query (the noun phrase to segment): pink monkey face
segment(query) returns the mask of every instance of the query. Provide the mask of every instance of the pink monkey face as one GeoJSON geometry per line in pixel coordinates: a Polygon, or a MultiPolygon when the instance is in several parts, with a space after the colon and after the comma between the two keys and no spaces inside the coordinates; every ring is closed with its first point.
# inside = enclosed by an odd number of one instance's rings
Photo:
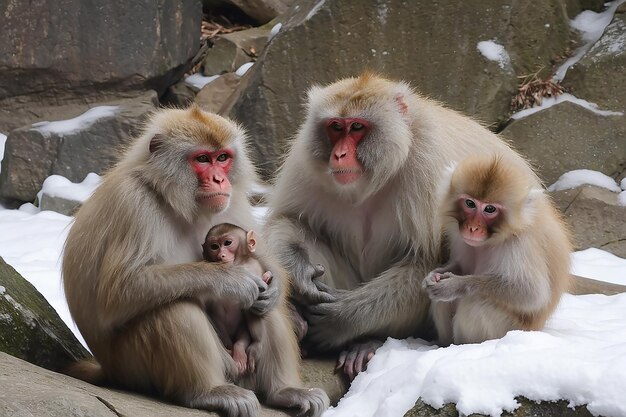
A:
{"type": "Polygon", "coordinates": [[[502,208],[500,204],[494,203],[483,202],[477,199],[467,195],[461,195],[458,200],[459,207],[463,215],[463,220],[459,225],[461,235],[466,243],[471,246],[479,246],[487,240],[491,235],[491,230],[492,226],[501,214],[502,208]]]}
{"type": "Polygon", "coordinates": [[[205,244],[205,249],[210,261],[217,262],[231,263],[235,261],[237,251],[240,242],[236,236],[230,234],[226,234],[218,237],[209,237],[205,244]]]}

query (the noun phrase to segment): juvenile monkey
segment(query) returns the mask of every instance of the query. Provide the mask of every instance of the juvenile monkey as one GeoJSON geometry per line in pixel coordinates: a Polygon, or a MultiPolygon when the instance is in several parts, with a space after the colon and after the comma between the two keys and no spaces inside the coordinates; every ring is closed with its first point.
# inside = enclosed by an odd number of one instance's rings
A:
{"type": "Polygon", "coordinates": [[[479,343],[486,340],[503,337],[509,330],[540,330],[556,307],[563,292],[567,290],[570,279],[569,272],[571,245],[567,230],[558,213],[536,179],[529,176],[520,168],[519,161],[499,156],[470,156],[462,161],[453,172],[441,207],[442,223],[450,248],[450,260],[448,264],[429,273],[422,283],[433,302],[431,309],[441,344],[479,343]]]}
{"type": "MultiPolygon", "coordinates": [[[[265,336],[264,322],[261,317],[242,311],[240,303],[229,300],[225,300],[207,305],[207,311],[224,346],[231,351],[231,354],[237,365],[239,373],[254,372],[261,350],[261,344],[265,336]]],[[[255,254],[256,248],[256,237],[253,229],[247,232],[238,226],[227,223],[222,223],[211,228],[206,236],[205,242],[202,246],[204,259],[210,262],[233,263],[244,266],[249,272],[261,277],[265,283],[269,284],[273,273],[264,269],[261,263],[255,254]]]]}

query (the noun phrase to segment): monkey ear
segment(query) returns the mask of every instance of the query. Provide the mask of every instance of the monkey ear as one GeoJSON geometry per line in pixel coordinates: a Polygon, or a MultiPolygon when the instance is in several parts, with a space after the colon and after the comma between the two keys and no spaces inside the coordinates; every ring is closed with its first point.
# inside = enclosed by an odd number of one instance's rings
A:
{"type": "Polygon", "coordinates": [[[544,193],[542,189],[536,188],[532,188],[529,192],[523,205],[522,216],[521,220],[523,224],[530,224],[535,216],[537,209],[536,203],[538,199],[542,197],[544,193]]]}
{"type": "Polygon", "coordinates": [[[394,98],[399,108],[399,110],[402,115],[406,115],[408,112],[408,106],[405,101],[404,96],[402,93],[398,93],[394,98]]]}
{"type": "Polygon", "coordinates": [[[248,231],[246,236],[247,244],[249,252],[253,253],[256,249],[256,238],[255,234],[253,230],[249,230],[251,231],[248,231]]]}
{"type": "Polygon", "coordinates": [[[165,136],[161,134],[156,134],[151,138],[149,146],[149,150],[151,154],[157,151],[163,144],[165,140],[165,136]]]}

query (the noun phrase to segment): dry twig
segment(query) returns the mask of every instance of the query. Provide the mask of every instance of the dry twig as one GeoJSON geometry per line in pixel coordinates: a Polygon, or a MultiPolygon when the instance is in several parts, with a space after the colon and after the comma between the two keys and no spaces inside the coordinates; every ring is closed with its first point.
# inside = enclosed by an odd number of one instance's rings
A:
{"type": "Polygon", "coordinates": [[[545,80],[540,79],[538,75],[541,70],[540,68],[537,72],[530,74],[517,77],[522,80],[518,88],[518,92],[511,101],[511,106],[513,111],[517,111],[536,106],[541,105],[543,99],[547,97],[555,97],[565,92],[564,88],[560,84],[559,82],[554,82],[552,77],[545,80]]]}

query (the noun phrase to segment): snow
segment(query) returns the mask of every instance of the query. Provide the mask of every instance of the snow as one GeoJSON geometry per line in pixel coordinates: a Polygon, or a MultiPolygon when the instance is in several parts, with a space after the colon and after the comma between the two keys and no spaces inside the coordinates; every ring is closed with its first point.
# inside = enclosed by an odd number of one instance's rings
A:
{"type": "Polygon", "coordinates": [[[626,206],[626,191],[622,191],[618,196],[618,203],[622,206],[626,206]]]}
{"type": "Polygon", "coordinates": [[[270,31],[267,42],[269,42],[278,34],[282,27],[282,23],[276,23],[278,24],[274,25],[270,31]]]}
{"type": "Polygon", "coordinates": [[[598,13],[588,10],[584,11],[574,18],[570,23],[571,27],[580,32],[584,44],[576,51],[574,55],[565,61],[557,70],[554,77],[555,81],[562,81],[565,77],[567,70],[581,60],[582,58],[600,38],[606,28],[611,22],[616,10],[625,0],[618,0],[608,3],[608,7],[605,11],[598,13]]]}
{"type": "Polygon", "coordinates": [[[509,56],[507,52],[503,46],[495,42],[496,41],[482,41],[477,43],[477,48],[482,55],[489,60],[492,61],[498,62],[499,67],[503,69],[510,66],[511,61],[509,56]]]}
{"type": "Polygon", "coordinates": [[[219,75],[205,76],[200,73],[195,73],[183,79],[186,83],[198,89],[202,89],[206,85],[218,78],[219,78],[219,75]]]}
{"type": "MultiPolygon", "coordinates": [[[[501,339],[482,343],[441,348],[418,339],[396,340],[390,338],[377,352],[365,372],[358,375],[347,394],[336,407],[326,412],[323,417],[383,417],[402,416],[419,397],[436,408],[448,402],[455,402],[462,413],[482,412],[494,416],[516,407],[515,396],[522,395],[534,400],[567,399],[572,405],[587,404],[593,415],[626,416],[626,407],[620,390],[626,375],[626,294],[611,296],[596,295],[574,296],[566,294],[544,331],[532,332],[512,331],[501,339]]],[[[72,321],[64,298],[60,280],[60,257],[72,218],[48,211],[40,211],[30,203],[17,210],[0,209],[0,255],[40,291],[83,344],[83,340],[72,321]]],[[[601,250],[592,248],[572,254],[572,272],[578,275],[626,285],[626,260],[601,250]]],[[[89,193],[84,189],[97,184],[97,176],[90,174],[82,184],[72,184],[67,180],[56,178],[45,182],[51,193],[70,199],[82,199],[89,193]]],[[[267,207],[255,207],[255,214],[261,218],[267,214],[267,207]]],[[[0,295],[7,296],[6,289],[0,286],[0,295]]],[[[593,176],[591,172],[580,176],[587,179],[593,176]]]]}
{"type": "MultiPolygon", "coordinates": [[[[1,133],[0,134],[0,162],[3,160],[5,147],[7,136],[1,133]]],[[[1,170],[1,163],[0,165],[0,172],[1,170]]]]}
{"type": "Polygon", "coordinates": [[[240,66],[235,72],[236,75],[240,77],[242,77],[254,64],[254,62],[249,62],[240,66]]]}
{"type": "Polygon", "coordinates": [[[101,181],[101,177],[94,173],[89,173],[81,183],[74,183],[64,177],[57,175],[49,176],[44,182],[41,190],[37,195],[39,201],[41,201],[42,195],[45,194],[51,197],[57,197],[74,201],[85,201],[95,190],[101,181]]]}
{"type": "Polygon", "coordinates": [[[44,137],[48,137],[54,134],[60,136],[65,136],[88,128],[100,119],[113,117],[117,112],[120,106],[99,106],[90,109],[81,115],[71,119],[51,122],[45,121],[39,122],[32,124],[32,130],[35,130],[41,133],[44,137]]]}
{"type": "Polygon", "coordinates": [[[548,191],[557,191],[575,188],[579,186],[587,184],[605,188],[611,191],[620,193],[621,189],[612,178],[600,172],[586,169],[580,169],[578,170],[570,171],[560,176],[556,182],[548,187],[548,191]]]}
{"type": "Polygon", "coordinates": [[[599,109],[598,105],[576,97],[570,94],[566,93],[555,97],[544,97],[541,105],[523,110],[516,113],[511,116],[512,119],[520,119],[563,102],[568,101],[583,107],[601,116],[624,116],[623,112],[604,110],[599,109]]]}
{"type": "Polygon", "coordinates": [[[310,19],[321,9],[324,4],[326,0],[319,0],[309,12],[306,17],[305,20],[309,20],[310,19]]]}

